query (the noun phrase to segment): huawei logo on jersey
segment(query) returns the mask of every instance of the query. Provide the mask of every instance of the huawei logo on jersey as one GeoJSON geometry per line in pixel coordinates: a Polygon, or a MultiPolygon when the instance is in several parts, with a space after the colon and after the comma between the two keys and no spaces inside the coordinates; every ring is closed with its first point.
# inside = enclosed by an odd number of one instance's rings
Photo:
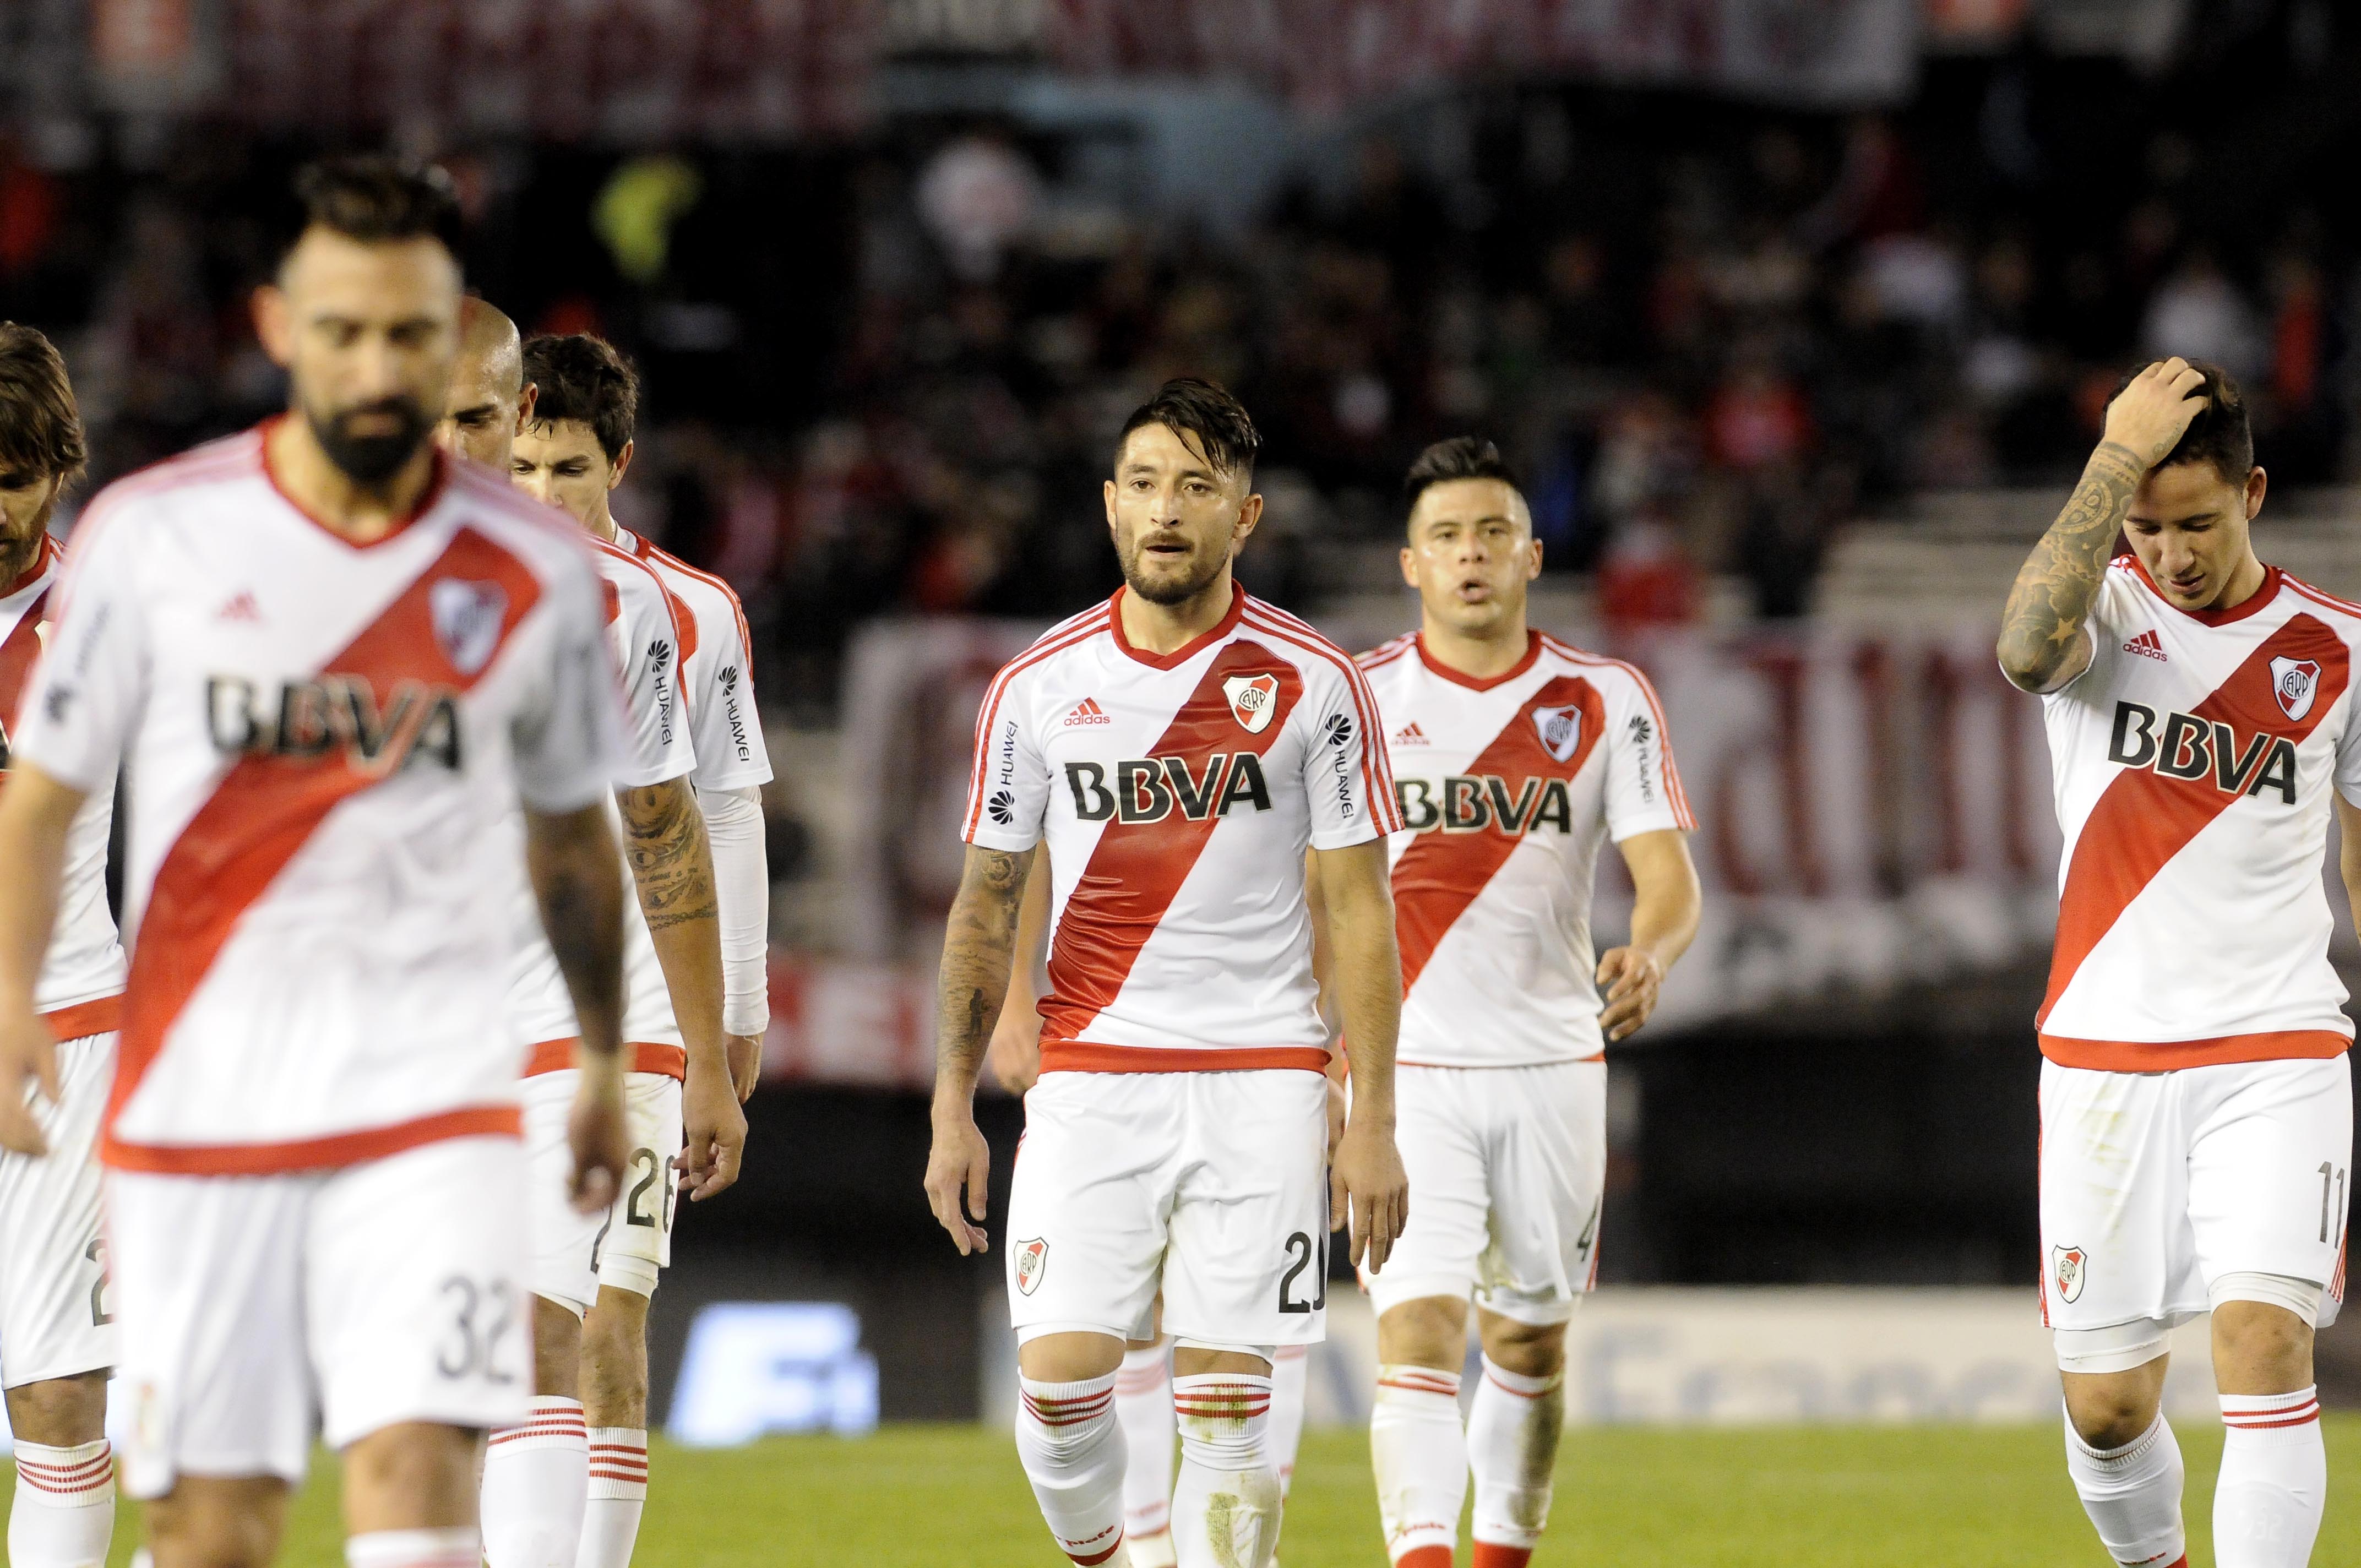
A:
{"type": "Polygon", "coordinates": [[[370,682],[361,677],[329,674],[311,680],[283,682],[273,703],[250,679],[214,675],[207,680],[207,707],[212,741],[223,752],[303,761],[339,756],[357,772],[381,776],[415,762],[430,761],[456,773],[464,764],[457,691],[410,679],[395,683],[390,701],[380,708],[370,682]]]}
{"type": "Polygon", "coordinates": [[[1398,776],[1394,785],[1405,828],[1419,833],[1439,828],[1447,833],[1473,833],[1491,828],[1511,838],[1547,828],[1565,834],[1572,833],[1572,806],[1566,779],[1526,777],[1511,795],[1510,781],[1499,774],[1444,776],[1438,795],[1433,780],[1398,776]]]}
{"type": "Polygon", "coordinates": [[[1187,760],[1179,756],[1116,762],[1111,787],[1104,765],[1094,762],[1068,762],[1064,768],[1078,819],[1095,822],[1113,818],[1130,825],[1164,821],[1177,809],[1191,822],[1226,817],[1236,806],[1250,806],[1256,812],[1271,810],[1271,796],[1257,756],[1250,751],[1235,754],[1215,753],[1206,761],[1202,775],[1193,773],[1187,760]]]}
{"type": "Polygon", "coordinates": [[[717,674],[723,695],[725,716],[730,729],[732,746],[738,760],[741,762],[751,761],[752,750],[749,734],[741,711],[738,691],[739,672],[736,666],[725,666],[717,674]]]}
{"type": "MultiPolygon", "coordinates": [[[[2297,753],[2291,740],[2264,732],[2242,737],[2230,725],[2175,710],[2162,715],[2144,705],[2125,700],[2117,703],[2108,752],[2109,762],[2135,769],[2151,770],[2159,776],[2194,782],[2209,779],[2222,794],[2257,797],[2269,789],[2287,806],[2296,805],[2297,753]]],[[[2303,691],[2303,711],[2310,711],[2311,687],[2303,691]]],[[[2289,700],[2282,691],[2281,706],[2289,700]]]]}

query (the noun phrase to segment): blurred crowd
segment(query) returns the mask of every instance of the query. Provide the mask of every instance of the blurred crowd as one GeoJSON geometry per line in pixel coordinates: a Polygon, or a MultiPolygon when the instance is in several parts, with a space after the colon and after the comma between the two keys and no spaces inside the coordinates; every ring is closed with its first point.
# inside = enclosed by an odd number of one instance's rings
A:
{"type": "MultiPolygon", "coordinates": [[[[1734,576],[1763,618],[1804,614],[1832,530],[1928,489],[2063,483],[2081,461],[2114,379],[2134,357],[2172,351],[2221,361],[2247,384],[2264,459],[2282,482],[2325,483],[2354,475],[2356,276],[2346,238],[2301,204],[2223,218],[2215,157],[2183,115],[2125,116],[2103,191],[2077,190],[2073,121],[2044,127],[1990,74],[1975,94],[1897,115],[1817,116],[1656,95],[1526,89],[1342,132],[1240,223],[1157,214],[1076,182],[1074,149],[1052,131],[972,119],[894,126],[855,145],[771,151],[458,150],[447,158],[474,220],[470,277],[533,330],[601,330],[648,370],[642,455],[618,512],[738,583],[762,631],[770,699],[816,722],[829,716],[844,641],[862,619],[886,613],[1059,614],[1113,585],[1098,498],[1111,430],[1158,380],[1194,373],[1235,387],[1263,428],[1268,520],[1246,576],[1284,603],[1317,599],[1334,545],[1392,537],[1399,476],[1422,444],[1468,430],[1498,438],[1523,471],[1551,569],[1596,574],[1603,613],[1628,625],[1695,618],[1708,576],[1734,576]]],[[[282,395],[247,324],[243,298],[269,259],[267,214],[302,148],[196,125],[144,148],[104,137],[66,155],[0,135],[0,313],[43,324],[66,345],[91,421],[100,479],[268,411],[282,395]]]]}

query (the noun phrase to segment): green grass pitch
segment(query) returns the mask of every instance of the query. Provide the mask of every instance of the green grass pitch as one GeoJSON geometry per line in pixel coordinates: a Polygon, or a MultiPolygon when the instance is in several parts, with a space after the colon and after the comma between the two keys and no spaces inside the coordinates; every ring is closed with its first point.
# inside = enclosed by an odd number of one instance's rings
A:
{"type": "MultiPolygon", "coordinates": [[[[2058,1430],[2049,1428],[1804,1428],[1733,1431],[1587,1429],[1569,1435],[1560,1464],[1554,1518],[1534,1568],[1756,1568],[1764,1563],[1811,1563],[1816,1568],[2103,1568],[2106,1561],[2065,1479],[2058,1430]]],[[[656,1446],[652,1495],[634,1568],[835,1568],[849,1563],[952,1568],[1060,1568],[1004,1432],[967,1427],[906,1425],[862,1440],[792,1439],[718,1453],[656,1446]]],[[[1306,1436],[1279,1557],[1286,1568],[1384,1568],[1363,1433],[1317,1431],[1306,1436]]],[[[2330,1420],[2331,1506],[2314,1563],[2361,1563],[2361,1414],[2330,1420]]],[[[340,1565],[333,1461],[323,1463],[296,1503],[282,1564],[340,1565]]],[[[2210,1423],[2183,1424],[2194,1563],[2211,1564],[2208,1519],[2221,1431],[2210,1423]]],[[[126,1563],[136,1526],[127,1514],[110,1563],[126,1563]]]]}

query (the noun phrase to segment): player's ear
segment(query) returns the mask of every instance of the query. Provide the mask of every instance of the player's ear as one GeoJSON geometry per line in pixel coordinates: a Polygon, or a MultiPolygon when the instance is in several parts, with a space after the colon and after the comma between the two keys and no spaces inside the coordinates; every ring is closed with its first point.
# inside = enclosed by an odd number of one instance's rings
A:
{"type": "Polygon", "coordinates": [[[1419,579],[1415,565],[1415,553],[1411,546],[1406,544],[1400,550],[1400,566],[1405,584],[1414,589],[1420,586],[1419,579]]]}
{"type": "Polygon", "coordinates": [[[1263,510],[1264,499],[1257,491],[1247,495],[1242,502],[1234,527],[1234,543],[1242,545],[1252,534],[1257,526],[1263,510]]]}
{"type": "Polygon", "coordinates": [[[620,483],[629,466],[634,453],[634,443],[628,439],[611,464],[607,487],[610,491],[620,483]]]}
{"type": "Polygon", "coordinates": [[[2268,477],[2263,467],[2258,465],[2250,468],[2245,487],[2245,511],[2246,519],[2251,521],[2259,512],[2268,488],[2268,477]]]}
{"type": "Polygon", "coordinates": [[[1114,480],[1110,478],[1103,482],[1103,501],[1105,517],[1111,536],[1116,535],[1117,530],[1116,488],[1114,480]]]}
{"type": "Polygon", "coordinates": [[[519,401],[515,433],[522,433],[531,425],[537,402],[538,389],[536,384],[528,381],[523,383],[519,401]]]}
{"type": "Polygon", "coordinates": [[[1537,539],[1530,540],[1530,551],[1524,580],[1530,582],[1537,579],[1543,570],[1543,543],[1537,539]]]}
{"type": "Polygon", "coordinates": [[[281,367],[289,367],[292,355],[292,324],[285,292],[275,284],[262,284],[255,290],[251,299],[252,317],[258,339],[271,361],[281,367]]]}

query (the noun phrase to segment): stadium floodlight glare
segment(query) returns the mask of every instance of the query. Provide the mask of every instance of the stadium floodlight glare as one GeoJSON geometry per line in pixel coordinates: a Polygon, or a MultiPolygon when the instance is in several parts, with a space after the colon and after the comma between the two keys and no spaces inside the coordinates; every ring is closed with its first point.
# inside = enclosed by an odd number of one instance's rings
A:
{"type": "Polygon", "coordinates": [[[873,1431],[878,1420],[878,1365],[873,1356],[861,1350],[859,1315],[843,1304],[803,1302],[728,1302],[708,1305],[693,1320],[667,1426],[671,1438],[684,1445],[702,1447],[737,1446],[769,1433],[831,1432],[857,1436],[873,1431]]]}

